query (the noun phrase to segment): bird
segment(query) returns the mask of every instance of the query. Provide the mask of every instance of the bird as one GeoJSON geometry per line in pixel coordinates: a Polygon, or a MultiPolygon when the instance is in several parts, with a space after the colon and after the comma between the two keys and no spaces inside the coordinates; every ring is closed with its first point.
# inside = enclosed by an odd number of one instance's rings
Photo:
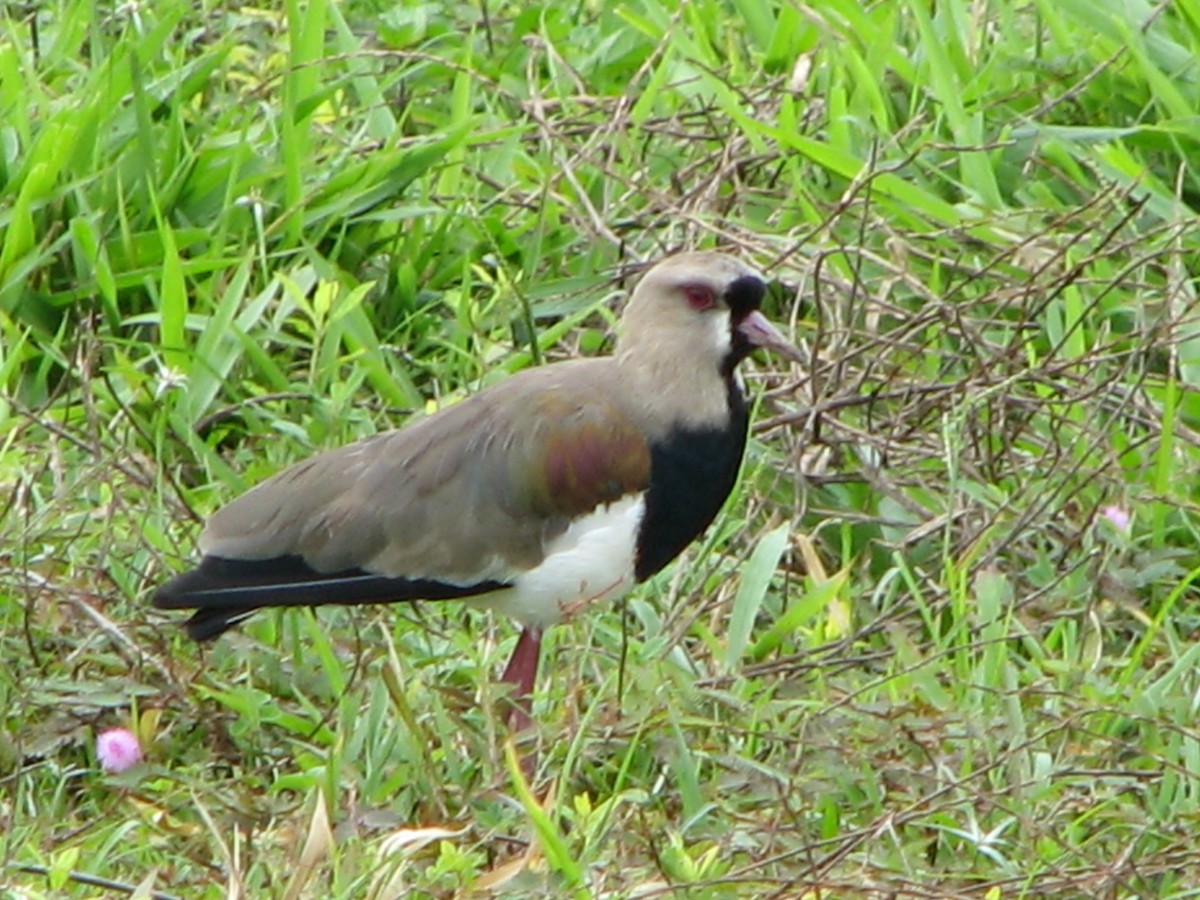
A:
{"type": "Polygon", "coordinates": [[[528,727],[544,629],[602,603],[611,603],[664,568],[711,524],[736,482],[747,439],[750,409],[737,366],[759,347],[802,363],[802,355],[760,311],[767,287],[762,275],[732,254],[702,250],[668,256],[644,272],[625,306],[612,355],[554,362],[518,372],[424,418],[306,459],[257,485],[212,514],[199,538],[200,564],[157,588],[152,604],[168,610],[195,610],[184,626],[197,642],[214,638],[262,608],[457,600],[506,615],[522,628],[501,680],[514,686],[510,726],[528,727]]]}

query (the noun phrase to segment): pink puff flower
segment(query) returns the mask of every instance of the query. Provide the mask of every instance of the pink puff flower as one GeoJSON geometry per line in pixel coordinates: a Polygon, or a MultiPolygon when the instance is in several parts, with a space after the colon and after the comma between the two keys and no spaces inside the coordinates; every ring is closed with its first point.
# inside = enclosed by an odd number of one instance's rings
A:
{"type": "Polygon", "coordinates": [[[110,773],[122,773],[143,760],[143,753],[137,738],[129,729],[119,727],[110,729],[98,735],[96,746],[96,754],[103,771],[110,773]]]}
{"type": "Polygon", "coordinates": [[[1116,505],[1109,505],[1104,507],[1100,510],[1100,514],[1119,530],[1124,531],[1128,531],[1130,527],[1132,519],[1130,513],[1121,507],[1116,505]]]}

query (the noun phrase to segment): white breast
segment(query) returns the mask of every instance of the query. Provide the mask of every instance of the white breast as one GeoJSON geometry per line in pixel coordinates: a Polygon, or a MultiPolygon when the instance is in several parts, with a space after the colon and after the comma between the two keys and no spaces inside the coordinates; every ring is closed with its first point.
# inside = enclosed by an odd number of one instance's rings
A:
{"type": "Polygon", "coordinates": [[[546,627],[566,619],[594,603],[619,599],[633,586],[637,534],[645,509],[644,495],[637,494],[600,508],[575,522],[547,548],[547,555],[539,566],[518,576],[513,587],[469,601],[476,606],[495,610],[526,626],[546,627]]]}

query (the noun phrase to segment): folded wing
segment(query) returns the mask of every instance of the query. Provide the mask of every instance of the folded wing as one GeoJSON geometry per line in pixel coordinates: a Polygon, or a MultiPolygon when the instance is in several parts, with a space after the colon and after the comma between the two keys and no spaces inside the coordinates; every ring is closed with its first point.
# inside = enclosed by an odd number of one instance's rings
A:
{"type": "Polygon", "coordinates": [[[596,384],[603,384],[602,361],[588,361],[527,372],[413,425],[313,457],[264,482],[215,513],[201,537],[202,564],[162,586],[153,600],[158,607],[197,609],[187,628],[197,640],[214,637],[258,608],[452,599],[483,595],[503,588],[544,560],[547,546],[577,518],[630,494],[647,490],[651,456],[645,437],[614,403],[597,394],[596,384]]]}

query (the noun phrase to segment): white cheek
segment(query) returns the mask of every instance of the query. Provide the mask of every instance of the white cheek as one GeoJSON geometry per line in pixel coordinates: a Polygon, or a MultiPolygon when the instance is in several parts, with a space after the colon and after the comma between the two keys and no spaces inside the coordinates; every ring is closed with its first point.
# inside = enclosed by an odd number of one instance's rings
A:
{"type": "Polygon", "coordinates": [[[711,344],[717,351],[719,358],[723,359],[732,351],[732,325],[731,314],[727,311],[711,313],[708,317],[708,326],[711,331],[711,344]]]}

